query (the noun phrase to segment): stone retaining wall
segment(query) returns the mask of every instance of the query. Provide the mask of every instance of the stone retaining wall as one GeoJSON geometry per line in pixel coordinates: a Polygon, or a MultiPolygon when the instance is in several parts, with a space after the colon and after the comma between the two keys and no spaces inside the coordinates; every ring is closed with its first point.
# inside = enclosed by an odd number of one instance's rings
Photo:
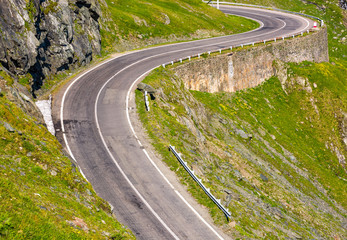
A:
{"type": "Polygon", "coordinates": [[[329,61],[328,49],[327,30],[324,28],[314,33],[303,37],[298,37],[293,39],[279,40],[271,44],[243,49],[232,53],[219,55],[207,58],[203,58],[180,65],[174,69],[176,73],[184,82],[187,89],[208,92],[234,92],[240,90],[257,86],[276,73],[273,64],[274,60],[279,60],[285,62],[296,62],[309,61],[320,62],[329,61]]]}

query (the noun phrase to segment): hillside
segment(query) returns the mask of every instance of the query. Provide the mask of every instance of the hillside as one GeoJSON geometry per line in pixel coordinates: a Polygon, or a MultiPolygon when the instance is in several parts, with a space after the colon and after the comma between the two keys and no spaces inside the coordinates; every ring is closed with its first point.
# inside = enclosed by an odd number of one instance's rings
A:
{"type": "Polygon", "coordinates": [[[183,83],[175,74],[175,69],[157,69],[143,81],[158,90],[155,101],[151,101],[150,112],[145,112],[142,93],[137,93],[138,110],[143,123],[154,146],[171,169],[176,172],[180,179],[199,202],[209,208],[212,216],[219,225],[233,237],[268,238],[294,238],[298,236],[316,239],[340,236],[341,240],[347,236],[345,227],[346,209],[346,178],[345,160],[346,152],[343,137],[346,121],[346,93],[344,77],[347,72],[343,66],[324,63],[317,65],[307,62],[298,65],[288,64],[286,71],[290,73],[283,86],[277,77],[271,78],[259,87],[235,93],[219,93],[213,94],[186,90],[183,83]],[[215,206],[179,164],[173,154],[168,151],[168,145],[174,145],[197,175],[216,197],[222,199],[222,203],[227,206],[232,213],[231,223],[226,222],[222,212],[215,206]]]}
{"type": "Polygon", "coordinates": [[[107,238],[120,239],[135,239],[131,232],[115,220],[108,203],[98,197],[90,184],[82,177],[76,165],[64,152],[60,144],[47,130],[37,109],[29,97],[20,92],[16,88],[7,86],[13,81],[8,74],[1,70],[0,75],[0,213],[0,239],[31,239],[35,238],[44,239],[103,239],[107,238]]]}
{"type": "Polygon", "coordinates": [[[258,24],[254,22],[234,16],[227,16],[213,8],[208,7],[199,0],[160,1],[151,0],[145,1],[129,0],[131,1],[120,1],[106,0],[102,7],[106,21],[102,25],[101,31],[103,51],[105,52],[117,50],[122,51],[146,46],[156,44],[160,44],[169,42],[193,40],[194,39],[205,38],[237,33],[249,30],[255,28],[258,24]]]}
{"type": "Polygon", "coordinates": [[[175,66],[155,70],[143,81],[157,89],[156,99],[150,102],[150,112],[145,112],[142,92],[136,92],[138,113],[153,145],[164,161],[199,202],[208,208],[216,223],[234,238],[256,239],[260,238],[273,239],[294,238],[315,239],[347,239],[347,208],[346,196],[347,180],[346,167],[347,145],[346,138],[347,126],[346,77],[347,71],[346,50],[346,11],[341,9],[337,1],[297,1],[279,2],[270,0],[246,2],[252,4],[258,4],[303,12],[323,18],[328,28],[330,63],[303,62],[298,64],[292,63],[273,62],[277,74],[258,87],[232,93],[204,93],[185,89],[183,80],[177,77],[175,66]],[[167,150],[169,145],[174,145],[196,174],[211,191],[233,213],[230,222],[226,221],[221,212],[182,168],[172,153],[167,150]]]}
{"type": "Polygon", "coordinates": [[[0,161],[0,238],[7,239],[130,239],[134,238],[130,230],[118,223],[108,204],[97,196],[91,185],[81,176],[76,165],[63,150],[58,141],[46,129],[41,115],[34,103],[33,97],[40,97],[49,92],[64,79],[115,52],[123,51],[155,44],[209,37],[246,31],[256,27],[257,23],[237,17],[228,17],[198,1],[143,1],[65,0],[10,0],[0,2],[0,161]]]}

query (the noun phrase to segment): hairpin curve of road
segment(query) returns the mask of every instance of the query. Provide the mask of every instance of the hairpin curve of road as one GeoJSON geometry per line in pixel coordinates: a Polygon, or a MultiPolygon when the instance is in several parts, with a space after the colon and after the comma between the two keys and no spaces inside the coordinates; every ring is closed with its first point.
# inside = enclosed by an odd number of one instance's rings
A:
{"type": "Polygon", "coordinates": [[[162,64],[177,59],[208,51],[216,51],[222,48],[279,37],[288,36],[302,32],[312,27],[313,22],[302,17],[286,13],[253,8],[237,7],[225,7],[221,5],[220,9],[225,13],[238,15],[255,20],[262,23],[260,27],[252,31],[240,34],[162,46],[131,52],[108,60],[91,69],[74,80],[66,89],[61,99],[60,118],[64,143],[69,153],[78,163],[83,173],[88,179],[98,194],[112,205],[118,220],[129,227],[138,239],[217,239],[228,238],[222,232],[200,216],[200,209],[194,209],[173,186],[148,154],[137,137],[129,117],[129,96],[136,82],[153,69],[162,64]]]}

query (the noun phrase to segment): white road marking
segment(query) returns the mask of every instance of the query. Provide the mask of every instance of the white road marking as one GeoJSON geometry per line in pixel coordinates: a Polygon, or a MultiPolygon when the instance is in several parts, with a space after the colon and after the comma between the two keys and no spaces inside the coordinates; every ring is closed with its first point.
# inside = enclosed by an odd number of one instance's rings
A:
{"type": "Polygon", "coordinates": [[[179,239],[179,238],[166,224],[160,217],[152,208],[150,205],[140,193],[129,179],[116,160],[110,151],[104,139],[104,137],[100,129],[97,113],[98,111],[97,107],[100,95],[103,90],[107,84],[113,77],[106,81],[106,82],[99,91],[95,102],[95,116],[97,128],[102,141],[105,148],[116,166],[128,183],[134,191],[139,197],[146,206],[163,226],[174,238],[175,239],[179,239]]]}
{"type": "MultiPolygon", "coordinates": [[[[294,32],[298,32],[306,30],[308,27],[309,29],[310,22],[305,18],[299,15],[295,15],[293,12],[293,14],[279,11],[273,10],[269,10],[258,8],[257,9],[258,11],[267,12],[275,12],[281,15],[289,16],[291,17],[295,17],[296,19],[300,19],[300,20],[305,22],[307,23],[305,27],[304,27],[300,30],[294,32]]],[[[227,8],[242,9],[247,10],[248,7],[237,6],[223,5],[223,7],[227,8]]],[[[255,15],[262,16],[264,15],[255,14],[255,15]]],[[[289,33],[288,36],[290,35],[289,33]]],[[[233,15],[235,15],[234,13],[233,15]]],[[[279,18],[278,20],[280,20],[279,18]]]]}
{"type": "MultiPolygon", "coordinates": [[[[174,187],[166,177],[155,163],[150,157],[148,153],[145,149],[142,149],[148,159],[158,172],[174,191],[181,199],[193,212],[219,239],[223,239],[223,237],[219,235],[219,233],[195,210],[186,200],[174,187]]],[[[126,111],[128,122],[133,134],[137,140],[140,146],[142,146],[141,142],[140,141],[137,137],[136,133],[131,122],[128,108],[129,104],[129,100],[131,91],[133,87],[136,83],[150,72],[156,68],[160,66],[160,65],[156,67],[155,67],[144,73],[133,82],[128,91],[126,99],[126,111]]]]}

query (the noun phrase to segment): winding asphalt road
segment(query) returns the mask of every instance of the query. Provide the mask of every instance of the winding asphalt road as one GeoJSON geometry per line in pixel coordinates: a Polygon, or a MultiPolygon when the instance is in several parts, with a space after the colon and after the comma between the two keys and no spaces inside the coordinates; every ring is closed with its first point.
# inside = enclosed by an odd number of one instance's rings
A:
{"type": "Polygon", "coordinates": [[[227,238],[220,230],[204,221],[185,201],[181,195],[159,171],[148,157],[143,146],[139,144],[137,138],[132,129],[129,117],[129,112],[136,111],[128,106],[129,93],[134,90],[134,82],[140,79],[143,74],[163,63],[191,55],[245,43],[285,36],[304,31],[312,27],[313,22],[298,16],[283,13],[250,8],[221,6],[223,12],[255,19],[261,23],[261,27],[250,32],[234,35],[171,45],[162,46],[129,53],[110,60],[94,68],[77,78],[56,95],[53,105],[53,112],[60,113],[54,115],[56,129],[61,129],[60,137],[66,149],[78,163],[83,172],[98,194],[113,206],[113,210],[119,221],[128,226],[139,239],[216,239],[227,238]]]}

